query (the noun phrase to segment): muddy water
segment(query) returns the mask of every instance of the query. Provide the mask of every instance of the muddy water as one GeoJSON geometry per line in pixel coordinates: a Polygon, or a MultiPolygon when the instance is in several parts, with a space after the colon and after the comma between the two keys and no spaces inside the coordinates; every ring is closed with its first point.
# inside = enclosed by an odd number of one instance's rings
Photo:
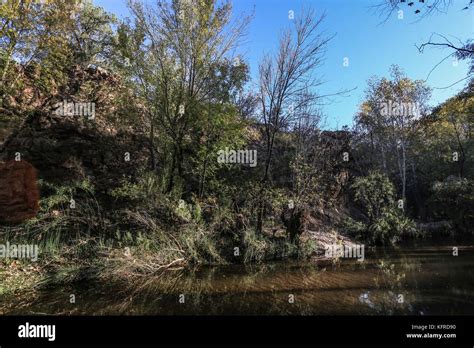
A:
{"type": "Polygon", "coordinates": [[[366,251],[365,261],[345,260],[324,265],[313,262],[280,262],[256,266],[231,265],[200,268],[192,271],[176,271],[162,277],[150,277],[125,284],[103,284],[99,282],[80,283],[70,286],[42,291],[35,299],[20,306],[11,306],[7,314],[138,315],[343,315],[405,314],[422,315],[435,315],[474,314],[474,246],[459,247],[459,256],[453,256],[452,246],[414,246],[395,249],[382,249],[366,251]],[[70,293],[76,296],[76,304],[69,303],[70,293]]]}

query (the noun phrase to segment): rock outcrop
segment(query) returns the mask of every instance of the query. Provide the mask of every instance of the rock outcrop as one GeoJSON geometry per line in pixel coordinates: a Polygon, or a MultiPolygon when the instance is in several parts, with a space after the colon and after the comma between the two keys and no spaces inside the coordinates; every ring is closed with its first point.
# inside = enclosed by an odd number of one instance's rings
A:
{"type": "Polygon", "coordinates": [[[9,161],[5,163],[0,162],[0,222],[5,223],[19,223],[35,216],[39,209],[39,193],[36,180],[37,173],[35,168],[26,161],[21,160],[19,161],[9,161]]]}
{"type": "Polygon", "coordinates": [[[58,184],[82,180],[89,177],[101,192],[116,184],[124,176],[133,177],[148,161],[148,143],[146,138],[137,134],[122,132],[112,133],[100,128],[92,121],[37,112],[27,119],[19,130],[6,141],[0,154],[0,159],[6,161],[14,160],[17,155],[32,164],[37,170],[40,178],[58,184]]]}
{"type": "Polygon", "coordinates": [[[118,79],[104,70],[92,67],[85,70],[72,69],[70,81],[61,94],[56,95],[47,102],[41,103],[42,107],[31,111],[25,115],[22,125],[9,136],[0,148],[0,160],[7,161],[14,160],[17,155],[34,166],[38,172],[38,177],[52,183],[63,184],[88,178],[93,183],[98,194],[106,192],[117,185],[124,176],[133,180],[141,169],[149,165],[149,143],[143,129],[137,130],[145,122],[138,122],[137,118],[140,113],[133,109],[134,119],[129,115],[130,122],[119,122],[124,126],[118,129],[115,122],[117,118],[128,118],[124,113],[134,105],[117,106],[115,101],[120,90],[120,101],[127,95],[118,79]],[[135,124],[135,128],[129,124],[135,124]]]}

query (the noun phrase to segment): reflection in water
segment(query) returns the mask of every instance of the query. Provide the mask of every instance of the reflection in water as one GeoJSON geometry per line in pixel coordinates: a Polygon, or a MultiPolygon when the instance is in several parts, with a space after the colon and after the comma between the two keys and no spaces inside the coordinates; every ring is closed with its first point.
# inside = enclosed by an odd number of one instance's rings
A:
{"type": "Polygon", "coordinates": [[[143,278],[127,284],[104,284],[92,282],[42,292],[32,303],[9,306],[8,314],[84,314],[105,315],[116,314],[139,315],[175,315],[179,314],[228,315],[246,314],[275,315],[335,315],[412,314],[416,315],[453,314],[474,314],[474,247],[460,248],[459,256],[453,256],[450,247],[425,247],[383,251],[371,251],[367,253],[365,261],[343,260],[324,266],[312,262],[298,263],[281,262],[254,266],[232,265],[199,268],[195,270],[175,271],[159,277],[143,278]],[[69,304],[69,294],[76,294],[76,304],[69,304]]]}

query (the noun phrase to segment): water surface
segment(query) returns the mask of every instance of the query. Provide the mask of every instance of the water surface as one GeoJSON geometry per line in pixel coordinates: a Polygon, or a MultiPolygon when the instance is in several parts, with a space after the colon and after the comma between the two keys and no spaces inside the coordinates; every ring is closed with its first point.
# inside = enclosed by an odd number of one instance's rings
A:
{"type": "Polygon", "coordinates": [[[88,281],[53,289],[43,290],[32,300],[17,306],[11,306],[7,314],[124,315],[377,315],[407,314],[416,315],[465,315],[474,313],[474,246],[459,247],[459,256],[453,256],[452,246],[407,246],[395,249],[366,250],[365,261],[359,262],[353,259],[344,259],[334,263],[319,264],[313,261],[297,262],[277,262],[254,266],[230,265],[198,268],[194,270],[174,271],[159,277],[147,277],[123,284],[106,284],[96,281],[88,281]],[[70,293],[76,296],[76,304],[69,303],[70,293]]]}

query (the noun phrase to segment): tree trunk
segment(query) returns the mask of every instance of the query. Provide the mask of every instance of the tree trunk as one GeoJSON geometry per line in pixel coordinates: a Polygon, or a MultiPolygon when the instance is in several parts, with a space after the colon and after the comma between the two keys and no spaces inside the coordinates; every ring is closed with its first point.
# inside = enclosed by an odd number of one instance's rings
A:
{"type": "Polygon", "coordinates": [[[271,162],[273,146],[274,142],[275,132],[269,137],[267,141],[267,153],[266,157],[264,175],[262,181],[262,186],[260,192],[260,200],[258,212],[257,225],[257,233],[261,233],[263,229],[263,222],[265,214],[265,203],[264,201],[266,196],[264,193],[266,189],[266,186],[269,180],[269,170],[271,162]]]}
{"type": "Polygon", "coordinates": [[[156,170],[156,161],[154,143],[154,127],[153,118],[151,118],[150,121],[151,121],[150,134],[150,147],[151,165],[152,170],[155,174],[156,170]]]}
{"type": "Polygon", "coordinates": [[[406,150],[404,141],[401,141],[402,153],[402,198],[405,203],[406,189],[406,150]]]}
{"type": "Polygon", "coordinates": [[[201,177],[199,188],[199,197],[202,198],[204,194],[204,189],[206,177],[207,167],[208,159],[207,154],[203,164],[203,168],[202,172],[201,177]]]}
{"type": "Polygon", "coordinates": [[[169,175],[168,185],[167,186],[166,193],[170,193],[172,190],[174,186],[174,174],[176,163],[175,156],[175,150],[173,150],[172,157],[172,161],[170,170],[169,175]]]}

